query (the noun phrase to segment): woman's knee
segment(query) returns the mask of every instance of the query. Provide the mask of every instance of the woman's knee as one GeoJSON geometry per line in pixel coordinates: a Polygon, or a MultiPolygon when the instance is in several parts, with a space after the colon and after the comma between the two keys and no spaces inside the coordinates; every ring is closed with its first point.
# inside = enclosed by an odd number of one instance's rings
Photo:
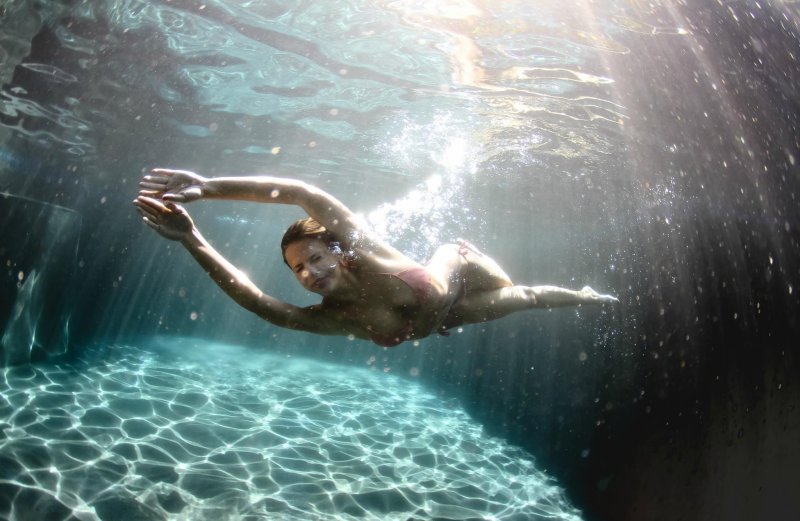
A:
{"type": "Polygon", "coordinates": [[[447,243],[438,247],[436,251],[434,252],[434,256],[441,255],[459,255],[460,247],[458,244],[451,243],[447,243]]]}
{"type": "Polygon", "coordinates": [[[465,258],[460,254],[459,245],[455,244],[448,244],[450,243],[439,246],[431,257],[430,263],[444,264],[448,264],[452,266],[460,266],[465,258]]]}

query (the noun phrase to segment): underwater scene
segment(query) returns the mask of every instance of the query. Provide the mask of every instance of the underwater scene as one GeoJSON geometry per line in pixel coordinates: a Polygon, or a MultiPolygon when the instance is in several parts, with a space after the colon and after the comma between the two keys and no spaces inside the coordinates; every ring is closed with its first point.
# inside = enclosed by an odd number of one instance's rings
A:
{"type": "Polygon", "coordinates": [[[478,0],[0,0],[0,486],[0,520],[713,520],[795,520],[800,510],[800,165],[800,3],[792,1],[478,0]],[[290,239],[286,228],[309,215],[324,226],[290,239]]]}

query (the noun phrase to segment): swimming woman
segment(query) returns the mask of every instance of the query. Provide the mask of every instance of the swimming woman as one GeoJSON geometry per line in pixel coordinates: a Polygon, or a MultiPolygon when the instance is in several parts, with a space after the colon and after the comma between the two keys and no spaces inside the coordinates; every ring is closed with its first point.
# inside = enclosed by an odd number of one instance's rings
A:
{"type": "Polygon", "coordinates": [[[277,326],[327,335],[351,335],[387,347],[426,337],[433,333],[447,334],[448,329],[465,324],[486,322],[521,310],[617,302],[615,297],[599,294],[588,286],[578,291],[552,286],[516,286],[497,263],[467,242],[441,246],[424,266],[417,263],[390,245],[372,236],[357,216],[330,194],[301,181],[268,176],[206,178],[189,171],[156,168],[143,178],[139,195],[134,203],[148,225],[164,237],[181,243],[221,289],[240,305],[277,326]],[[291,225],[282,239],[281,246],[284,260],[304,288],[322,296],[322,303],[301,308],[278,300],[263,292],[206,241],[181,203],[188,203],[200,199],[221,199],[298,205],[310,216],[291,225]]]}

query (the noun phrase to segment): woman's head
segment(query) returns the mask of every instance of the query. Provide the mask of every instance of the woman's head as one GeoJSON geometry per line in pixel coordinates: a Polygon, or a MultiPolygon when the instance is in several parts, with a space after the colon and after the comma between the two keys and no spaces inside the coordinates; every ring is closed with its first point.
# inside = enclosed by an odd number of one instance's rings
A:
{"type": "Polygon", "coordinates": [[[308,218],[296,222],[288,228],[281,242],[281,247],[284,261],[292,270],[299,283],[307,290],[324,295],[330,295],[340,288],[346,263],[340,248],[333,235],[323,226],[312,218],[308,218]]]}
{"type": "Polygon", "coordinates": [[[318,239],[324,242],[331,248],[336,241],[333,236],[326,228],[313,218],[310,217],[296,221],[285,232],[281,242],[281,249],[284,262],[288,264],[286,257],[286,250],[289,245],[303,239],[318,239]]]}

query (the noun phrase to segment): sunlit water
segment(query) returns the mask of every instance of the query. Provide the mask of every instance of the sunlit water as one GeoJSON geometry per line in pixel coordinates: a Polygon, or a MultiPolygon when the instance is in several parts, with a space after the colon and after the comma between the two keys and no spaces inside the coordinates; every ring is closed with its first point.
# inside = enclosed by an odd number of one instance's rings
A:
{"type": "Polygon", "coordinates": [[[144,346],[95,346],[79,361],[46,366],[6,368],[0,382],[0,485],[3,491],[0,510],[13,519],[63,519],[71,513],[78,519],[162,519],[215,520],[264,519],[371,519],[378,520],[439,519],[580,519],[554,482],[536,468],[531,456],[487,434],[453,402],[441,400],[412,381],[380,372],[271,355],[235,346],[176,338],[159,340],[144,346]]]}
{"type": "MultiPolygon", "coordinates": [[[[4,358],[23,365],[4,368],[0,404],[0,515],[14,519],[438,519],[579,517],[565,496],[586,503],[631,500],[635,520],[642,505],[659,505],[657,514],[693,518],[700,503],[715,517],[733,517],[758,502],[730,490],[756,482],[753,461],[793,462],[763,432],[792,434],[791,349],[797,342],[797,160],[798,2],[464,1],[20,0],[0,3],[0,191],[14,195],[0,198],[0,265],[4,266],[0,313],[15,317],[3,330],[4,358]],[[143,228],[130,204],[142,172],[153,165],[191,168],[208,175],[269,173],[308,181],[330,191],[365,217],[378,234],[421,261],[440,243],[464,236],[498,259],[517,282],[594,287],[621,297],[616,309],[536,312],[385,352],[357,341],[286,334],[249,315],[221,294],[185,252],[143,228]],[[573,482],[564,493],[528,453],[487,434],[463,412],[463,403],[491,429],[510,434],[573,482]],[[389,375],[297,359],[309,352],[356,366],[377,358],[389,375]],[[23,362],[67,347],[85,355],[30,367],[23,362]],[[59,344],[40,345],[49,329],[61,335],[59,344]],[[209,340],[259,346],[258,352],[209,340]],[[413,383],[397,376],[417,367],[413,383]],[[10,358],[6,340],[21,348],[10,358]]],[[[192,203],[188,209],[210,241],[271,294],[294,303],[307,304],[282,263],[276,243],[297,209],[215,202],[192,203]]],[[[782,474],[765,471],[783,489],[782,474]]]]}
{"type": "MultiPolygon", "coordinates": [[[[137,167],[176,162],[211,173],[273,172],[323,184],[339,196],[349,193],[366,203],[359,208],[379,235],[398,241],[414,257],[423,259],[439,244],[465,234],[479,242],[489,206],[474,195],[486,185],[512,186],[529,176],[541,177],[551,161],[582,160],[592,162],[615,155],[626,115],[610,89],[614,84],[599,56],[629,51],[613,37],[618,33],[649,30],[650,12],[627,9],[565,12],[558,2],[502,2],[490,5],[476,2],[348,1],[331,6],[309,2],[121,2],[96,0],[71,8],[58,2],[48,3],[43,13],[63,17],[51,35],[63,51],[59,60],[41,64],[32,56],[23,61],[23,83],[3,91],[2,107],[5,123],[19,137],[66,153],[65,163],[104,168],[130,146],[130,158],[137,167]],[[116,133],[132,123],[133,142],[116,133]],[[29,91],[31,82],[46,91],[43,96],[29,91]]],[[[570,186],[583,184],[582,172],[564,172],[558,201],[569,204],[570,186]]],[[[51,174],[70,190],[71,171],[60,172],[61,165],[51,174]]],[[[612,174],[601,167],[591,174],[597,183],[612,174]]],[[[682,29],[676,27],[658,27],[662,35],[679,35],[682,29]]],[[[514,206],[528,204],[530,197],[525,189],[514,206]]],[[[32,161],[15,154],[8,162],[32,161]]],[[[253,215],[242,209],[246,222],[253,222],[253,215]]]]}

